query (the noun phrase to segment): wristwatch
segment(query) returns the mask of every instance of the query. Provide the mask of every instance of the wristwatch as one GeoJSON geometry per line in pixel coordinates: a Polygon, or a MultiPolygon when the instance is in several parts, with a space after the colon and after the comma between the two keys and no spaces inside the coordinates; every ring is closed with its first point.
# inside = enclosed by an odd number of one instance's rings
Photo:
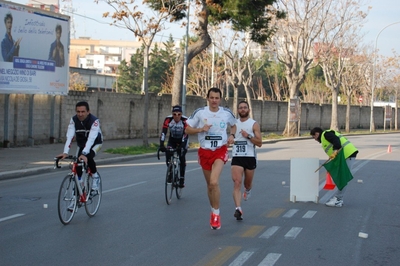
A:
{"type": "Polygon", "coordinates": [[[248,133],[247,139],[251,140],[249,139],[253,138],[253,135],[249,134],[248,133]]]}

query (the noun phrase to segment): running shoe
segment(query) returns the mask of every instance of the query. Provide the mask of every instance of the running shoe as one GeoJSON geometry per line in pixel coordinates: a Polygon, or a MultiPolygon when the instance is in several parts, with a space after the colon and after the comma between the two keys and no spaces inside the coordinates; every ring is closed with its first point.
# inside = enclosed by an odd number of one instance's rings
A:
{"type": "Polygon", "coordinates": [[[220,215],[217,215],[213,213],[211,213],[211,217],[210,221],[211,229],[216,230],[220,229],[221,227],[220,219],[220,215]]]}
{"type": "Polygon", "coordinates": [[[246,189],[243,194],[243,197],[246,202],[251,196],[251,190],[248,190],[246,189]]]}
{"type": "Polygon", "coordinates": [[[242,216],[243,214],[241,210],[237,209],[236,208],[234,215],[234,216],[236,219],[236,220],[240,221],[238,220],[243,220],[242,216]]]}
{"type": "Polygon", "coordinates": [[[338,199],[336,196],[332,198],[327,202],[325,204],[326,206],[331,207],[342,207],[343,205],[343,201],[342,199],[338,199]]]}
{"type": "Polygon", "coordinates": [[[94,190],[98,190],[99,189],[100,179],[99,177],[93,177],[92,184],[92,188],[90,189],[94,190]]]}

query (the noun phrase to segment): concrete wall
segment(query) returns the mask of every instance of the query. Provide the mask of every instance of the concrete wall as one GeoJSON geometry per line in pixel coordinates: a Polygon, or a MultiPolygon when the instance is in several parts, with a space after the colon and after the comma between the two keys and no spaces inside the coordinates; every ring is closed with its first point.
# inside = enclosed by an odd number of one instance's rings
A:
{"type": "MultiPolygon", "coordinates": [[[[12,146],[18,146],[49,143],[64,141],[67,127],[71,116],[75,114],[75,104],[79,101],[88,101],[92,114],[100,118],[101,126],[105,139],[115,139],[142,138],[144,111],[144,96],[135,94],[124,94],[101,92],[81,92],[73,91],[67,96],[34,95],[14,94],[8,95],[0,94],[0,143],[5,142],[12,146]]],[[[280,132],[284,130],[287,117],[287,102],[281,102],[254,100],[253,105],[254,119],[260,123],[262,132],[280,132]]],[[[157,137],[160,133],[160,128],[165,116],[171,113],[171,95],[167,94],[160,96],[150,93],[150,103],[148,125],[148,137],[157,137]]],[[[301,103],[301,130],[308,130],[316,126],[330,128],[331,106],[306,103],[301,103]]],[[[370,107],[351,106],[350,121],[352,129],[362,128],[369,129],[370,107]]],[[[207,105],[206,99],[196,96],[187,96],[186,116],[189,116],[196,108],[207,105]]],[[[376,128],[384,128],[384,107],[374,107],[374,116],[376,128]]],[[[339,128],[345,128],[346,106],[338,105],[339,128]]],[[[221,105],[232,107],[232,100],[227,101],[223,100],[221,105]]],[[[391,123],[394,125],[394,115],[391,123]]],[[[387,123],[387,129],[391,128],[387,123]]]]}

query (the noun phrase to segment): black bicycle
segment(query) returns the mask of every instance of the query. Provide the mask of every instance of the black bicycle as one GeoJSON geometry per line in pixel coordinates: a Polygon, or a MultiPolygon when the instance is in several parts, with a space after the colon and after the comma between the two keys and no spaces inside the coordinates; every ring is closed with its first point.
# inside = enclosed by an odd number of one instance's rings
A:
{"type": "MultiPolygon", "coordinates": [[[[170,157],[166,174],[165,183],[165,198],[168,205],[170,205],[172,200],[172,196],[175,189],[176,196],[179,200],[181,198],[182,194],[182,189],[180,186],[179,177],[180,165],[180,161],[178,152],[179,148],[178,149],[167,147],[167,149],[166,153],[169,153],[170,157]]],[[[160,149],[158,149],[157,153],[157,157],[159,161],[160,159],[160,149]]]]}
{"type": "MultiPolygon", "coordinates": [[[[93,177],[90,170],[83,161],[79,162],[76,156],[69,155],[64,159],[70,160],[70,166],[71,172],[65,176],[59,189],[58,202],[58,213],[60,221],[65,225],[70,223],[78,209],[84,205],[86,212],[89,217],[93,217],[97,212],[99,208],[102,196],[102,184],[100,174],[97,181],[98,183],[98,188],[94,190],[92,189],[93,177]],[[77,167],[83,167],[87,173],[82,175],[82,179],[78,181],[77,171],[77,167]]],[[[59,164],[60,158],[54,158],[55,162],[54,168],[62,168],[59,164]]]]}

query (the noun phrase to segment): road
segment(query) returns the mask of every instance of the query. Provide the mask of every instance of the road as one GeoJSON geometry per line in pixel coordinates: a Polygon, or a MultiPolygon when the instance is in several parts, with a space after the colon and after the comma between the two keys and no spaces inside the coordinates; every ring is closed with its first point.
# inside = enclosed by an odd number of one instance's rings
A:
{"type": "MultiPolygon", "coordinates": [[[[65,226],[60,223],[57,214],[57,200],[58,188],[67,169],[55,170],[44,174],[0,182],[0,246],[0,265],[214,265],[396,265],[400,260],[400,205],[397,201],[400,140],[398,134],[350,136],[349,138],[360,151],[355,166],[356,173],[347,190],[342,208],[328,208],[323,203],[332,196],[333,191],[319,190],[320,203],[308,202],[290,202],[290,158],[320,158],[320,164],[327,158],[318,143],[311,139],[266,144],[257,151],[259,161],[251,197],[248,202],[242,202],[244,221],[236,221],[233,216],[234,210],[229,162],[225,167],[220,181],[221,193],[221,230],[211,230],[209,226],[210,211],[204,178],[197,162],[197,154],[193,152],[187,155],[187,182],[181,200],[174,198],[171,205],[167,205],[164,198],[164,184],[165,162],[152,158],[99,166],[103,181],[103,200],[96,217],[89,218],[81,208],[70,224],[65,226]],[[359,232],[368,233],[368,238],[359,238],[359,232]],[[392,150],[388,153],[388,144],[392,150]]],[[[320,183],[325,183],[325,170],[320,170],[320,183]]]]}

